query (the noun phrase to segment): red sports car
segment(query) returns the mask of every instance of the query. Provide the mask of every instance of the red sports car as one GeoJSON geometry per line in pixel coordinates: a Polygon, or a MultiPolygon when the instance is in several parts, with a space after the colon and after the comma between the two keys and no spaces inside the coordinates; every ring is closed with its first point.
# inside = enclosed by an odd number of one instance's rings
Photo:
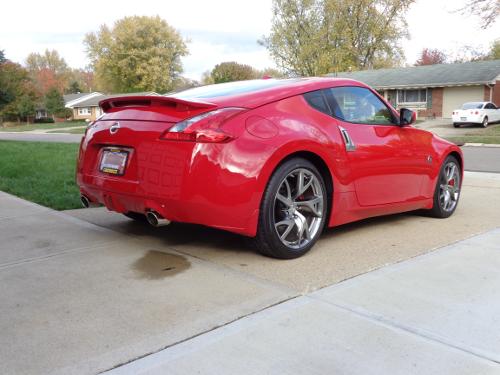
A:
{"type": "Polygon", "coordinates": [[[463,157],[459,147],[423,130],[412,127],[416,115],[408,109],[396,111],[374,90],[357,81],[332,78],[300,78],[282,80],[268,79],[226,83],[195,88],[167,96],[120,97],[104,100],[99,104],[105,114],[88,127],[80,148],[77,172],[77,180],[85,207],[98,204],[137,220],[146,220],[155,226],[178,222],[202,224],[251,237],[260,253],[277,258],[296,258],[311,249],[325,226],[331,227],[369,217],[422,209],[436,217],[445,218],[453,213],[458,203],[462,179],[463,157]]]}

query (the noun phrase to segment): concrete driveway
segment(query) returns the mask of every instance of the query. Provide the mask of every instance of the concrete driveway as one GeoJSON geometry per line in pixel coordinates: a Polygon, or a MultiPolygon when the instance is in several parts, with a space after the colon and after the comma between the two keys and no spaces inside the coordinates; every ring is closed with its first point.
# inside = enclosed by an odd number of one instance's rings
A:
{"type": "Polygon", "coordinates": [[[455,215],[446,221],[409,214],[373,219],[327,231],[313,250],[305,257],[291,261],[277,261],[254,254],[239,236],[191,225],[177,225],[156,229],[129,220],[100,208],[59,213],[0,192],[0,338],[0,374],[85,374],[111,370],[120,373],[280,373],[377,373],[443,373],[498,373],[500,324],[497,318],[499,312],[498,231],[459,245],[463,250],[439,250],[435,258],[426,256],[409,261],[417,266],[383,268],[498,227],[500,222],[500,175],[466,173],[461,203],[455,215]],[[428,299],[429,290],[436,290],[435,298],[428,299]]]}

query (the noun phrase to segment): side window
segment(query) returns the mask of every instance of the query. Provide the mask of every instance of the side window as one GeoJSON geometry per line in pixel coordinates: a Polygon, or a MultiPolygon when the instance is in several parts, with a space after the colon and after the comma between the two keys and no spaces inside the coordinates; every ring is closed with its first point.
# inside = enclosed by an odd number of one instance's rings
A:
{"type": "Polygon", "coordinates": [[[331,112],[326,102],[325,97],[321,89],[313,92],[306,93],[303,95],[305,99],[311,107],[315,108],[315,109],[328,115],[331,115],[331,112]]]}
{"type": "Polygon", "coordinates": [[[326,97],[335,117],[339,118],[345,121],[362,124],[372,124],[389,125],[396,124],[393,115],[389,108],[372,92],[368,89],[360,87],[337,87],[325,90],[326,97]]]}
{"type": "Polygon", "coordinates": [[[492,103],[488,103],[485,105],[485,109],[496,109],[495,105],[492,104],[492,103]]]}

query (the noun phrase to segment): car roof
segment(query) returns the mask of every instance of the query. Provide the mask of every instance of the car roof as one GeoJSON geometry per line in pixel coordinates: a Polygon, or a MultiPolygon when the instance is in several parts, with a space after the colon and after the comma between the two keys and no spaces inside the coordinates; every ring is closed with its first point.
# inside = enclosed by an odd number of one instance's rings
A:
{"type": "Polygon", "coordinates": [[[367,87],[366,85],[358,81],[340,78],[320,77],[312,77],[308,78],[272,79],[267,79],[240,81],[210,85],[190,89],[167,96],[189,101],[198,101],[209,102],[221,106],[238,106],[252,108],[289,97],[320,89],[337,86],[350,86],[367,87]]]}

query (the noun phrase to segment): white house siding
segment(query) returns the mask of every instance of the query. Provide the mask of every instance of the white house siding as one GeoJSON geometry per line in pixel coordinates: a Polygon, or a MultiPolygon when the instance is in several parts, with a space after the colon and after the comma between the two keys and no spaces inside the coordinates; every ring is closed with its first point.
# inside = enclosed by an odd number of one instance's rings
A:
{"type": "Polygon", "coordinates": [[[466,102],[483,101],[484,99],[484,85],[479,85],[477,86],[447,87],[444,88],[443,97],[443,118],[451,118],[453,110],[461,108],[462,104],[466,102]]]}

